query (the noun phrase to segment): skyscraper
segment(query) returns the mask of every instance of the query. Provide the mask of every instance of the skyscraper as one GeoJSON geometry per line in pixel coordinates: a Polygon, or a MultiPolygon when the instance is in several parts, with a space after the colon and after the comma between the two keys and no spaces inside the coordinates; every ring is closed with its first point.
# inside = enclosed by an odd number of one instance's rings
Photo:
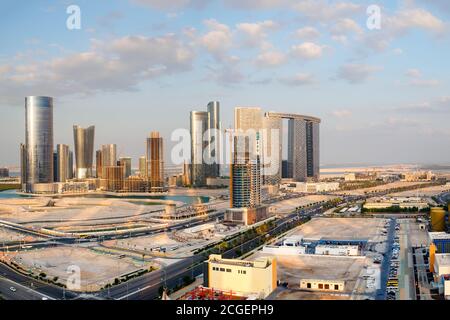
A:
{"type": "Polygon", "coordinates": [[[158,132],[151,132],[150,136],[147,140],[147,152],[146,156],[147,166],[147,170],[146,177],[148,178],[151,190],[156,192],[163,191],[164,187],[164,170],[163,147],[163,139],[158,132]]]}
{"type": "Polygon", "coordinates": [[[93,175],[92,169],[93,165],[94,143],[95,127],[91,126],[85,129],[75,124],[73,128],[74,134],[75,157],[76,167],[76,178],[79,179],[91,178],[93,175]]]}
{"type": "Polygon", "coordinates": [[[210,136],[209,140],[210,142],[209,146],[210,150],[209,154],[211,155],[213,163],[209,166],[209,172],[208,177],[212,177],[215,178],[220,176],[221,150],[222,145],[221,144],[222,138],[220,118],[220,103],[217,101],[213,101],[208,103],[207,107],[207,111],[209,115],[209,128],[210,136]]]}
{"type": "Polygon", "coordinates": [[[22,191],[26,191],[26,189],[25,185],[27,180],[26,176],[27,170],[27,165],[26,161],[27,157],[27,152],[26,145],[22,143],[20,145],[20,156],[21,180],[21,187],[22,191]]]}
{"type": "Polygon", "coordinates": [[[108,167],[113,166],[117,166],[117,148],[115,144],[105,144],[107,145],[102,145],[101,149],[102,153],[101,155],[102,157],[102,172],[103,178],[105,178],[105,168],[108,167]]]}
{"type": "Polygon", "coordinates": [[[222,144],[221,145],[222,136],[220,118],[220,104],[217,100],[208,103],[206,112],[200,111],[192,111],[190,115],[191,149],[190,181],[193,186],[198,187],[206,186],[207,177],[220,177],[221,152],[222,144]]]}
{"type": "Polygon", "coordinates": [[[96,153],[96,177],[99,178],[103,178],[103,163],[102,154],[102,150],[97,150],[96,153]]]}
{"type": "Polygon", "coordinates": [[[64,144],[58,144],[56,150],[56,174],[55,181],[58,182],[66,182],[69,178],[70,180],[70,155],[69,146],[64,144]]]}
{"type": "Polygon", "coordinates": [[[26,179],[26,191],[31,191],[31,185],[39,183],[52,183],[54,179],[53,174],[53,98],[49,97],[35,96],[30,96],[25,98],[26,123],[25,127],[26,129],[25,136],[26,140],[25,144],[26,154],[25,164],[27,174],[23,175],[26,179]]]}
{"type": "Polygon", "coordinates": [[[257,208],[261,203],[261,172],[259,155],[251,153],[251,142],[252,136],[237,134],[234,138],[234,143],[233,162],[231,166],[231,183],[230,198],[232,208],[257,208]]]}
{"type": "Polygon", "coordinates": [[[123,166],[125,171],[124,172],[125,178],[127,178],[131,176],[131,165],[132,159],[129,157],[120,157],[119,160],[120,165],[123,166]]]}
{"type": "Polygon", "coordinates": [[[296,181],[305,182],[310,180],[315,181],[319,180],[320,167],[320,127],[321,119],[304,115],[292,114],[287,114],[270,112],[266,114],[269,118],[280,119],[288,119],[288,158],[287,173],[288,177],[296,181]]]}
{"type": "Polygon", "coordinates": [[[146,175],[146,158],[147,157],[143,156],[139,158],[139,173],[140,177],[145,177],[146,175]]]}
{"type": "Polygon", "coordinates": [[[234,117],[234,129],[238,132],[244,133],[248,135],[252,136],[250,140],[250,147],[249,152],[255,154],[261,155],[261,140],[256,138],[257,134],[259,136],[261,132],[263,125],[263,114],[261,108],[257,107],[236,107],[234,117]]]}
{"type": "Polygon", "coordinates": [[[263,179],[262,183],[265,185],[278,185],[281,183],[282,175],[282,120],[278,118],[271,118],[266,113],[263,118],[262,125],[263,131],[261,135],[262,144],[261,161],[262,173],[263,179]]]}
{"type": "Polygon", "coordinates": [[[204,133],[208,130],[209,124],[209,112],[192,111],[190,115],[190,122],[191,144],[191,182],[193,186],[197,187],[201,187],[206,185],[206,181],[208,176],[208,167],[204,160],[204,155],[207,148],[209,144],[204,138],[204,133]]]}

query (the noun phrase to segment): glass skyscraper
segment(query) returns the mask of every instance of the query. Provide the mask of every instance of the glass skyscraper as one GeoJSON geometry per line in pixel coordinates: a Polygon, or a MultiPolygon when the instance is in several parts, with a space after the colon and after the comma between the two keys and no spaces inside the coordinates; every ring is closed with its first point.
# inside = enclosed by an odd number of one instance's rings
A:
{"type": "Polygon", "coordinates": [[[52,183],[54,179],[53,164],[53,98],[40,96],[30,96],[25,98],[25,109],[26,113],[25,122],[25,126],[26,130],[25,135],[26,142],[24,155],[27,159],[23,159],[26,172],[22,175],[26,180],[26,191],[31,191],[31,184],[46,183],[52,183]]]}

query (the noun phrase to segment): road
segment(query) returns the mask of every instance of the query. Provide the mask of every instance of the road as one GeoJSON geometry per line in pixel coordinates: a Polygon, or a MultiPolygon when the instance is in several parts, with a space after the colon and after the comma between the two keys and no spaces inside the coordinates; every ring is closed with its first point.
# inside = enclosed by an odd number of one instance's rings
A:
{"type": "Polygon", "coordinates": [[[77,295],[73,293],[65,291],[60,287],[42,283],[28,277],[19,273],[5,265],[0,263],[0,277],[1,281],[0,288],[1,294],[4,298],[8,298],[20,301],[23,296],[31,297],[34,301],[37,298],[42,299],[42,297],[46,297],[49,299],[74,299],[77,295]],[[14,292],[8,289],[12,286],[18,290],[14,292]]]}
{"type": "Polygon", "coordinates": [[[386,250],[380,269],[381,274],[380,277],[380,287],[377,291],[376,296],[376,300],[386,300],[386,292],[387,284],[392,256],[392,251],[395,232],[396,219],[390,219],[390,223],[388,231],[386,246],[386,250]]]}
{"type": "Polygon", "coordinates": [[[400,262],[399,272],[398,276],[399,280],[399,286],[400,300],[416,300],[415,280],[414,273],[414,269],[412,253],[411,243],[409,235],[410,227],[410,220],[399,220],[400,224],[400,230],[399,234],[400,240],[400,250],[399,254],[400,262]]]}

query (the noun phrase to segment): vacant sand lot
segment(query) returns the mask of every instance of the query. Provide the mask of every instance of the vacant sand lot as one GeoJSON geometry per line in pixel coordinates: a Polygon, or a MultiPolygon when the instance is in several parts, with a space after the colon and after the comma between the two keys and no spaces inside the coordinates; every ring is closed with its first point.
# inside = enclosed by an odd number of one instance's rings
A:
{"type": "Polygon", "coordinates": [[[33,270],[38,273],[42,272],[46,273],[48,278],[53,279],[55,276],[59,278],[58,282],[66,283],[69,275],[68,271],[70,267],[74,266],[80,270],[81,282],[81,286],[80,290],[87,291],[98,290],[106,284],[111,282],[120,275],[126,274],[142,268],[142,266],[130,259],[126,258],[121,259],[117,256],[97,253],[88,248],[80,247],[55,247],[23,252],[18,253],[14,258],[14,260],[24,266],[33,270]]]}
{"type": "Polygon", "coordinates": [[[301,235],[306,239],[311,239],[316,240],[323,239],[346,240],[366,239],[369,241],[382,241],[379,238],[381,230],[384,227],[385,219],[368,218],[316,218],[302,225],[295,229],[296,230],[290,234],[295,235],[301,235]]]}

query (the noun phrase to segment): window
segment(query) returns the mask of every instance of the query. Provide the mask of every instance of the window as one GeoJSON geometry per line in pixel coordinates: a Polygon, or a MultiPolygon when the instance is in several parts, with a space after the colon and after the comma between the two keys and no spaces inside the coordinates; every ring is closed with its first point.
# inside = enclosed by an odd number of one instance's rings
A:
{"type": "Polygon", "coordinates": [[[225,268],[220,268],[220,270],[221,272],[225,272],[225,268]]]}
{"type": "Polygon", "coordinates": [[[226,269],[226,272],[231,272],[231,269],[226,269]]]}
{"type": "Polygon", "coordinates": [[[330,289],[330,285],[329,284],[325,284],[325,289],[328,290],[330,289]]]}
{"type": "Polygon", "coordinates": [[[321,282],[318,286],[319,289],[323,289],[323,285],[321,282]]]}
{"type": "Polygon", "coordinates": [[[307,288],[310,289],[311,289],[311,283],[307,283],[307,288]]]}
{"type": "Polygon", "coordinates": [[[334,285],[334,290],[338,291],[339,289],[339,285],[334,285]]]}

